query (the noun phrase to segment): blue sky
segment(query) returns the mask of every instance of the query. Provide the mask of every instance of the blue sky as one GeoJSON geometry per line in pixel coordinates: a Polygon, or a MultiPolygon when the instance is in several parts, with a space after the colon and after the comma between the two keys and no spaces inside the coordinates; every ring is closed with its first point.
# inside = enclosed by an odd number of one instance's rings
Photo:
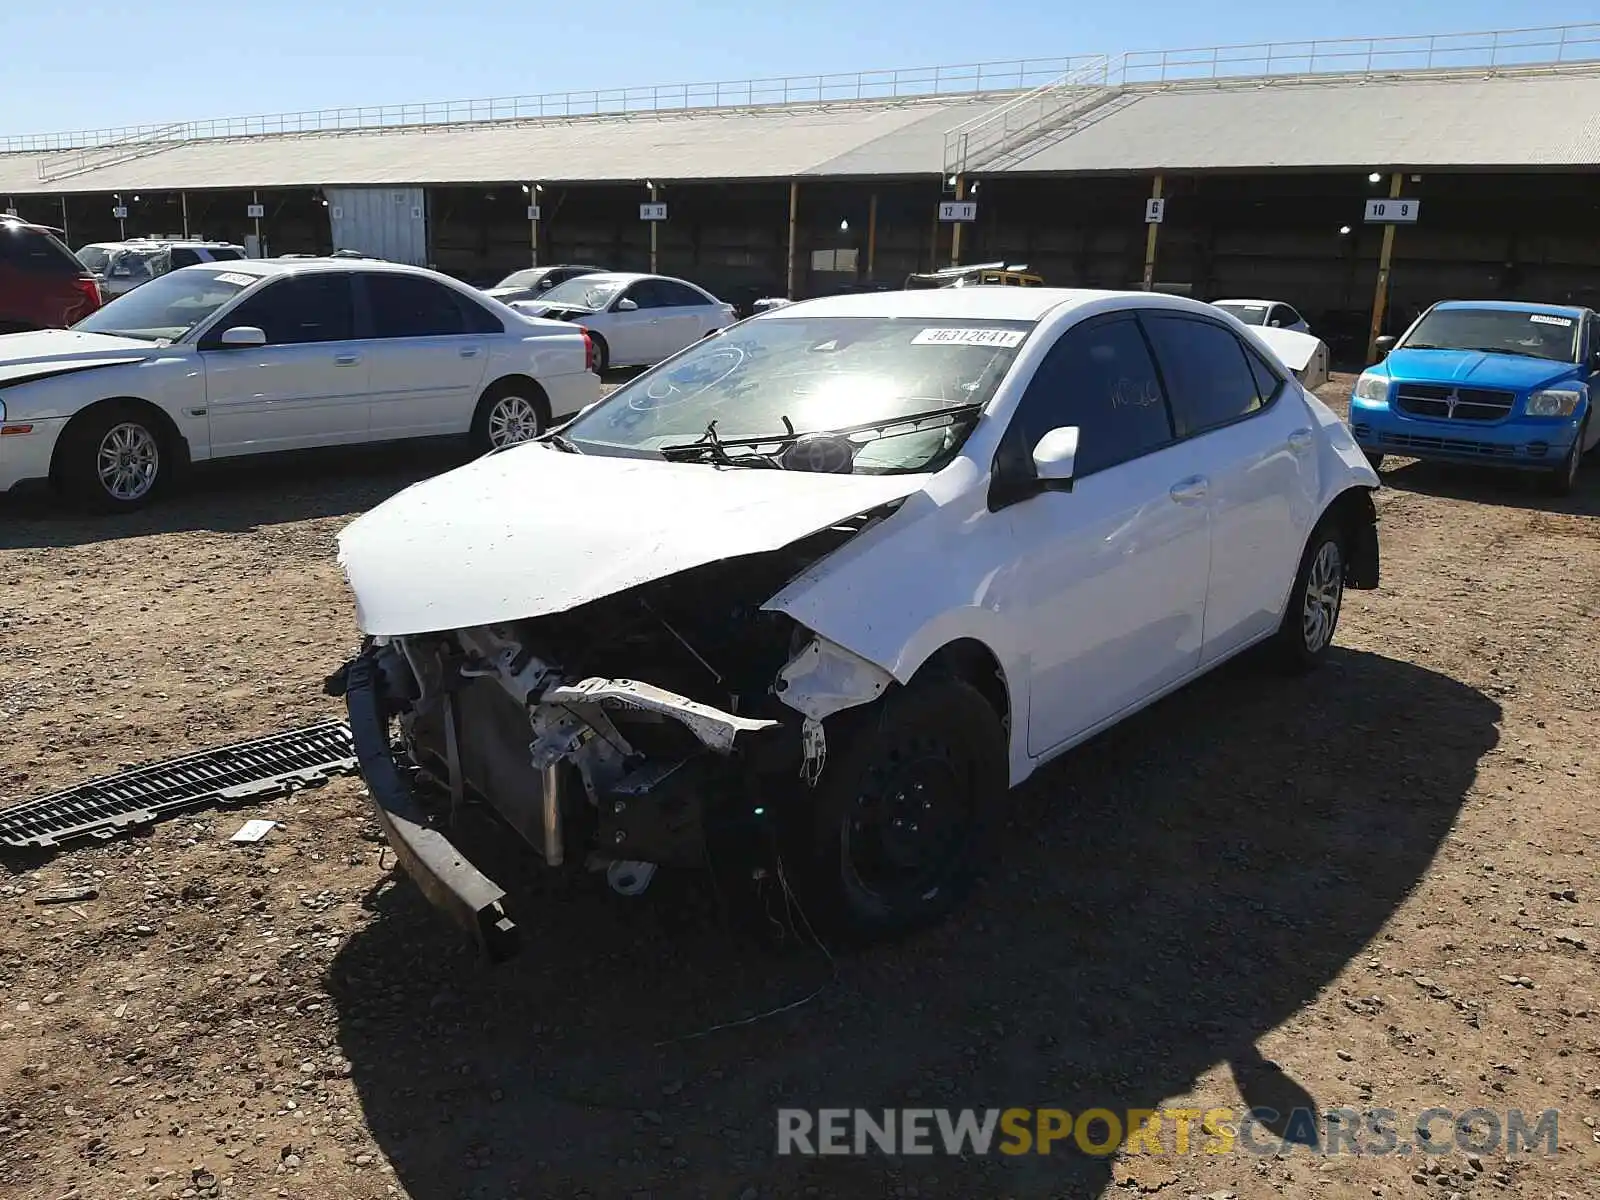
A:
{"type": "Polygon", "coordinates": [[[1320,37],[1377,36],[1554,25],[1581,19],[1585,5],[1551,0],[1341,0],[1318,3],[1246,0],[1219,6],[1184,0],[1065,3],[1042,0],[605,0],[583,4],[498,0],[445,4],[432,0],[389,0],[382,4],[303,0],[195,5],[189,0],[77,0],[0,5],[0,135],[295,110],[768,76],[1320,37]]]}

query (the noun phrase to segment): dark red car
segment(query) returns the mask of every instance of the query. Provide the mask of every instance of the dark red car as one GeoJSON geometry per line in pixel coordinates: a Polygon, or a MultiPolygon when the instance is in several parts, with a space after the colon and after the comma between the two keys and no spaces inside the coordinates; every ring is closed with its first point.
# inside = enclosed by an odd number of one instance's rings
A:
{"type": "Polygon", "coordinates": [[[74,256],[52,228],[0,215],[0,334],[69,326],[100,307],[103,299],[93,274],[74,256]]]}

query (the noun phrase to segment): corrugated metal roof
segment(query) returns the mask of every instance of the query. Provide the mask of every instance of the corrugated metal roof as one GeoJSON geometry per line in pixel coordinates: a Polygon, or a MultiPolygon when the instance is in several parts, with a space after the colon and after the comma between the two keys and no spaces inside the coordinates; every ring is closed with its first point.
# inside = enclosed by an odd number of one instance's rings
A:
{"type": "Polygon", "coordinates": [[[1252,86],[1178,87],[1159,92],[1129,93],[1129,103],[1110,105],[1063,139],[1042,139],[1038,150],[1010,167],[1021,172],[1073,172],[1395,166],[1425,167],[1558,167],[1600,163],[1600,73],[1541,76],[1326,83],[1275,81],[1252,86]]]}
{"type": "MultiPolygon", "coordinates": [[[[646,117],[469,125],[363,133],[317,133],[189,142],[53,182],[41,181],[36,154],[0,154],[0,195],[304,186],[483,183],[536,179],[553,182],[933,175],[940,172],[945,131],[997,107],[1008,97],[971,98],[656,114],[646,117]]],[[[1040,134],[1037,143],[1007,157],[1005,172],[1076,173],[1397,166],[1507,168],[1600,165],[1600,71],[1487,77],[1255,81],[1127,89],[1074,127],[1040,134]]]]}
{"type": "Polygon", "coordinates": [[[191,142],[54,182],[40,181],[36,155],[0,155],[0,194],[183,190],[340,184],[441,184],[528,180],[576,182],[597,181],[787,178],[800,175],[909,126],[938,130],[927,150],[927,134],[910,137],[894,161],[915,174],[937,171],[941,130],[984,108],[987,102],[946,101],[840,105],[803,109],[715,110],[692,114],[429,128],[390,132],[310,134],[191,142]]]}

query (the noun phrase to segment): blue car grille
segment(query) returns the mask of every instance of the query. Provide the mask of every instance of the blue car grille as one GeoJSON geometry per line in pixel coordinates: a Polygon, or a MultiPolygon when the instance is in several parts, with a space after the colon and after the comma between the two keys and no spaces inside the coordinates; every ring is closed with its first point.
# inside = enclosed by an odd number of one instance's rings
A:
{"type": "Polygon", "coordinates": [[[1480,456],[1484,458],[1514,458],[1518,449],[1513,445],[1492,443],[1465,439],[1383,432],[1378,439],[1385,449],[1392,449],[1398,452],[1413,451],[1424,452],[1429,451],[1466,456],[1480,456]]]}
{"type": "Polygon", "coordinates": [[[1394,404],[1398,410],[1409,415],[1432,419],[1464,421],[1497,421],[1509,416],[1515,400],[1515,392],[1508,391],[1421,384],[1402,383],[1397,386],[1394,404]]]}

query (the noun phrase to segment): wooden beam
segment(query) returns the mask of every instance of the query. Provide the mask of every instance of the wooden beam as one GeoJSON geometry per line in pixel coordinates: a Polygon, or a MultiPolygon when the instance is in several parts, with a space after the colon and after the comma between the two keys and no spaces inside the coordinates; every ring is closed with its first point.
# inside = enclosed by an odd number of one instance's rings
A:
{"type": "MultiPolygon", "coordinates": [[[[1149,222],[1147,226],[1146,245],[1143,272],[1143,289],[1150,292],[1153,288],[1158,239],[1159,222],[1149,222]]],[[[1151,199],[1161,200],[1163,189],[1163,175],[1157,174],[1154,178],[1151,199]]]]}
{"type": "MultiPolygon", "coordinates": [[[[1376,354],[1376,341],[1380,334],[1386,308],[1396,227],[1394,223],[1386,223],[1383,228],[1378,271],[1366,359],[1368,363],[1374,361],[1376,354]]],[[[1398,199],[1401,195],[1403,176],[1398,170],[1391,175],[1390,199],[1398,199]]]]}

